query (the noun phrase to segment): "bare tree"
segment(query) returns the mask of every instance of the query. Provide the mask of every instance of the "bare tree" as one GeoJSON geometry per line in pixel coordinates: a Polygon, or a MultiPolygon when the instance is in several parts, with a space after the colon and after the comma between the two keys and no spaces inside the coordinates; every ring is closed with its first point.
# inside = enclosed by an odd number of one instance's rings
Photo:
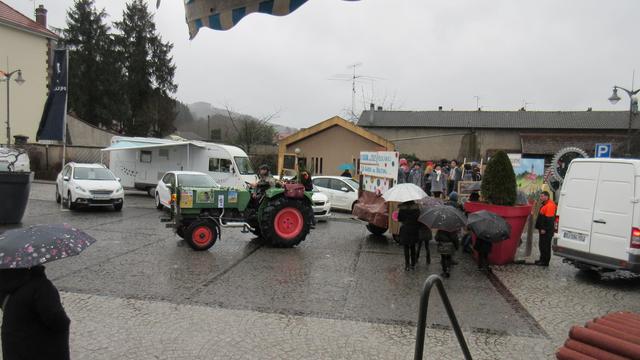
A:
{"type": "Polygon", "coordinates": [[[248,154],[252,154],[252,145],[269,145],[275,143],[276,131],[271,122],[275,117],[276,119],[278,113],[271,114],[258,119],[248,116],[236,116],[232,110],[226,105],[227,115],[235,133],[232,138],[234,144],[240,147],[248,154]]]}

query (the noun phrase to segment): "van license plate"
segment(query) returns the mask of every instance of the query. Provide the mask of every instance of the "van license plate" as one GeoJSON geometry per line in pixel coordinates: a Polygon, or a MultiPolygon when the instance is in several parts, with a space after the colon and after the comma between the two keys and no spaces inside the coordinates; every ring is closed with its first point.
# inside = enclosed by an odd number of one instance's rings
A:
{"type": "Polygon", "coordinates": [[[563,238],[570,240],[572,240],[582,242],[586,242],[587,235],[569,231],[564,231],[563,236],[563,238]]]}

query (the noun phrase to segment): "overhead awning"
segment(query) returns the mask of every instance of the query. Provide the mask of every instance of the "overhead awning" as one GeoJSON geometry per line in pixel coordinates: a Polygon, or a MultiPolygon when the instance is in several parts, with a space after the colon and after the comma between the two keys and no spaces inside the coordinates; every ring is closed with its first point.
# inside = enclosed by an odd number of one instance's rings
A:
{"type": "Polygon", "coordinates": [[[129,141],[123,140],[125,141],[119,141],[106,148],[100,150],[107,152],[121,150],[143,149],[150,148],[154,148],[171,147],[178,146],[191,145],[197,147],[203,147],[203,146],[189,142],[175,142],[157,143],[143,142],[129,141]]]}
{"type": "Polygon", "coordinates": [[[553,155],[563,148],[570,147],[576,147],[585,151],[589,154],[593,154],[595,149],[596,144],[607,143],[612,144],[612,153],[620,155],[624,153],[626,135],[616,134],[537,134],[520,134],[522,147],[522,154],[541,155],[553,155]]]}

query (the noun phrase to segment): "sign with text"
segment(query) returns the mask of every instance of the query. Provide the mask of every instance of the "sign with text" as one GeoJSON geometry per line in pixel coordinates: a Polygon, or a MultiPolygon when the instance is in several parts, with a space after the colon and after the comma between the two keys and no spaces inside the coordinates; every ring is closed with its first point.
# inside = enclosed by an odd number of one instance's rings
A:
{"type": "Polygon", "coordinates": [[[595,158],[609,158],[611,157],[612,149],[612,144],[608,143],[602,143],[600,144],[596,144],[595,149],[595,158]]]}
{"type": "Polygon", "coordinates": [[[399,165],[399,152],[380,151],[382,152],[360,152],[360,172],[362,175],[362,186],[363,190],[380,194],[384,193],[387,190],[397,181],[397,177],[399,165]]]}

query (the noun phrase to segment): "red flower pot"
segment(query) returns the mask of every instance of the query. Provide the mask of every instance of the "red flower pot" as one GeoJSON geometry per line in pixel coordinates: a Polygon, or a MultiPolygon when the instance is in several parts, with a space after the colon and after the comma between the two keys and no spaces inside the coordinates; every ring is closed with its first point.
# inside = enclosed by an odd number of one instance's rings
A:
{"type": "MultiPolygon", "coordinates": [[[[478,202],[466,202],[464,208],[469,213],[473,213],[478,211],[485,210],[496,214],[504,218],[506,222],[510,224],[511,228],[511,235],[509,239],[498,243],[494,243],[489,258],[489,263],[497,265],[507,264],[513,262],[521,237],[524,227],[532,209],[532,205],[504,206],[494,205],[478,202]]],[[[474,245],[476,240],[474,234],[473,239],[474,245]]]]}

